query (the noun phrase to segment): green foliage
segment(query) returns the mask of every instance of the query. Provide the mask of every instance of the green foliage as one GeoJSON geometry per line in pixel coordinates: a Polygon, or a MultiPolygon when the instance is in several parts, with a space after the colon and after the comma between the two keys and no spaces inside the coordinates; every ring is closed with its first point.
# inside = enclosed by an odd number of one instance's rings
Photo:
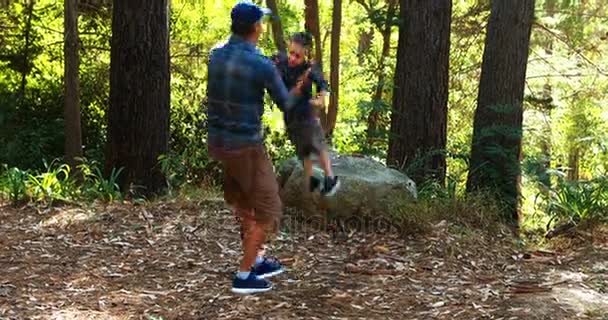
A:
{"type": "Polygon", "coordinates": [[[67,201],[71,195],[75,192],[74,183],[70,178],[70,168],[65,164],[58,164],[54,161],[46,166],[46,170],[37,174],[28,174],[28,190],[33,201],[50,205],[56,200],[67,201]]]}
{"type": "Polygon", "coordinates": [[[0,176],[0,194],[7,194],[9,199],[12,203],[16,203],[22,201],[26,198],[27,194],[27,188],[26,184],[28,173],[19,169],[15,167],[8,168],[4,164],[2,173],[0,176]]]}
{"type": "Polygon", "coordinates": [[[57,202],[92,201],[99,200],[107,202],[112,202],[124,198],[117,182],[118,177],[123,169],[112,169],[108,177],[104,176],[98,164],[94,161],[89,162],[83,161],[79,164],[76,173],[67,165],[55,160],[49,164],[45,164],[46,169],[37,171],[31,170],[27,171],[4,165],[3,170],[0,174],[0,194],[6,197],[13,204],[29,201],[39,204],[50,206],[57,202]]]}
{"type": "Polygon", "coordinates": [[[168,193],[171,195],[182,187],[188,184],[188,172],[189,170],[183,158],[177,155],[161,155],[159,158],[159,163],[162,171],[165,176],[167,183],[168,193]]]}
{"type": "Polygon", "coordinates": [[[407,234],[416,234],[425,233],[432,229],[432,227],[442,221],[446,221],[462,227],[491,231],[495,230],[506,223],[504,219],[500,214],[499,206],[494,202],[492,197],[480,193],[472,195],[467,195],[462,192],[457,192],[453,185],[443,187],[436,184],[427,184],[422,186],[418,201],[405,203],[400,206],[396,211],[392,213],[392,220],[399,224],[402,230],[407,234]]]}
{"type": "Polygon", "coordinates": [[[123,196],[117,181],[119,176],[122,172],[123,168],[115,169],[113,167],[107,179],[103,174],[101,169],[97,162],[93,161],[90,162],[82,161],[78,168],[83,177],[81,192],[78,196],[83,199],[88,201],[99,200],[110,202],[117,200],[122,200],[123,196]]]}
{"type": "Polygon", "coordinates": [[[295,156],[295,150],[293,146],[290,142],[287,135],[286,131],[275,131],[267,130],[265,140],[265,146],[268,153],[276,166],[281,162],[291,157],[295,156]]]}
{"type": "MultiPolygon", "coordinates": [[[[88,162],[79,165],[80,177],[73,170],[55,161],[48,168],[44,162],[63,157],[63,2],[36,0],[29,23],[28,1],[16,0],[0,10],[0,162],[7,164],[0,172],[0,193],[14,203],[31,200],[47,204],[62,201],[102,199],[107,202],[123,198],[115,179],[123,172],[118,168],[108,177],[103,177],[102,168],[106,138],[106,115],[109,105],[109,80],[111,24],[111,5],[89,4],[80,8],[80,92],[83,146],[88,162]]],[[[608,28],[603,17],[608,8],[604,0],[576,1],[556,0],[556,10],[550,15],[543,1],[537,3],[526,82],[526,96],[523,132],[498,126],[484,133],[490,141],[523,136],[524,208],[527,214],[541,207],[544,223],[555,215],[565,220],[592,212],[581,208],[591,207],[599,184],[596,180],[608,171],[608,88],[606,52],[608,28]],[[593,181],[586,184],[572,183],[549,177],[550,169],[568,166],[569,156],[575,153],[579,156],[578,171],[581,178],[593,181]],[[554,193],[539,207],[531,203],[540,186],[554,188],[554,193]],[[549,199],[562,205],[547,206],[549,199]]],[[[205,122],[206,64],[209,49],[229,36],[231,1],[195,1],[177,0],[171,2],[170,30],[171,88],[170,151],[158,160],[167,177],[171,195],[185,186],[213,185],[221,179],[220,167],[207,155],[205,122]]],[[[333,136],[333,148],[342,153],[362,153],[384,162],[388,144],[399,17],[394,17],[389,56],[381,69],[382,36],[380,31],[386,18],[387,1],[364,1],[349,4],[344,13],[340,49],[340,95],[338,121],[333,136]],[[379,125],[371,142],[367,136],[367,119],[372,110],[380,111],[379,125]],[[380,100],[373,97],[381,75],[386,75],[380,100]],[[361,34],[372,32],[368,49],[360,47],[361,34]]],[[[428,209],[420,209],[420,218],[445,202],[442,212],[468,206],[463,197],[467,174],[483,49],[490,1],[454,1],[451,37],[447,152],[448,178],[445,186],[430,182],[419,185],[419,192],[428,209]]],[[[293,147],[287,138],[281,115],[267,108],[264,117],[267,149],[275,164],[294,155],[293,147]]],[[[286,35],[304,29],[303,1],[278,1],[279,13],[286,35]]],[[[332,1],[319,1],[324,71],[329,80],[330,36],[332,1]]],[[[495,147],[487,150],[498,164],[516,162],[512,151],[495,147]]],[[[269,27],[259,43],[262,52],[269,55],[276,50],[269,27]]],[[[490,175],[500,184],[502,177],[490,175]]],[[[497,114],[507,110],[499,108],[497,114]]]]}
{"type": "Polygon", "coordinates": [[[579,224],[583,222],[608,222],[608,176],[602,176],[586,181],[567,181],[562,175],[557,178],[555,186],[540,194],[544,211],[549,215],[550,219],[547,225],[547,230],[556,224],[569,223],[579,224]]]}
{"type": "Polygon", "coordinates": [[[454,199],[461,195],[458,186],[458,180],[452,177],[448,176],[446,185],[444,186],[434,180],[430,180],[418,186],[418,198],[426,200],[447,200],[454,199]]]}
{"type": "Polygon", "coordinates": [[[0,163],[6,163],[12,166],[41,169],[44,167],[44,159],[52,159],[61,155],[63,147],[63,122],[58,116],[61,111],[59,103],[59,92],[57,86],[51,86],[46,89],[30,90],[26,96],[21,98],[16,94],[9,91],[0,89],[0,119],[5,125],[0,126],[0,163]]]}

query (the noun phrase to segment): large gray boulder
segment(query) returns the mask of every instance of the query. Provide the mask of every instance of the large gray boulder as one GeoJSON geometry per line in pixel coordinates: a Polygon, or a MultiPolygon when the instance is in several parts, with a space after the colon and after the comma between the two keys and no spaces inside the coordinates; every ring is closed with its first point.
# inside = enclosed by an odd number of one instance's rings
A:
{"type": "MultiPolygon", "coordinates": [[[[416,185],[413,180],[397,170],[389,168],[381,163],[370,158],[343,155],[332,153],[331,158],[334,174],[340,176],[341,186],[338,192],[332,197],[322,197],[317,193],[304,192],[304,175],[302,163],[295,158],[289,159],[281,163],[277,173],[283,202],[287,208],[295,209],[307,215],[319,215],[325,208],[334,216],[340,218],[348,218],[352,216],[373,218],[390,214],[396,206],[417,199],[416,185]]],[[[315,176],[323,178],[323,171],[315,165],[315,176]]]]}

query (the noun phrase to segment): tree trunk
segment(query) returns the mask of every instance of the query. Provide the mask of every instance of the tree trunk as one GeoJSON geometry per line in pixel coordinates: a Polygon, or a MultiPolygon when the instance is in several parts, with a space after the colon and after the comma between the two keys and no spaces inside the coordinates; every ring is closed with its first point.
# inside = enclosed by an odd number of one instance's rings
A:
{"type": "Polygon", "coordinates": [[[136,193],[153,194],[165,186],[165,179],[157,163],[158,156],[168,152],[170,94],[168,9],[167,0],[150,1],[145,0],[114,1],[113,9],[110,78],[110,108],[108,114],[108,146],[106,152],[106,175],[113,168],[125,168],[119,180],[121,187],[131,187],[142,188],[136,193]]]}
{"type": "Polygon", "coordinates": [[[331,92],[327,116],[324,129],[329,143],[332,144],[333,131],[336,124],[339,101],[339,85],[340,63],[340,43],[342,14],[342,0],[333,0],[332,29],[331,47],[330,68],[330,88],[331,92]]]}
{"type": "Polygon", "coordinates": [[[580,151],[577,147],[573,146],[569,152],[568,157],[568,161],[567,180],[570,181],[575,181],[579,180],[579,157],[580,151]]]}
{"type": "Polygon", "coordinates": [[[319,14],[318,0],[305,0],[305,30],[309,32],[313,35],[314,40],[315,56],[314,58],[321,68],[323,63],[322,44],[320,31],[319,14]]]}
{"type": "Polygon", "coordinates": [[[273,13],[272,25],[273,39],[277,48],[279,52],[286,53],[286,45],[284,37],[284,32],[277,5],[276,0],[267,0],[267,5],[273,13]]]}
{"type": "Polygon", "coordinates": [[[65,127],[64,131],[65,137],[64,151],[67,164],[72,168],[75,168],[77,164],[76,158],[82,156],[81,122],[80,111],[79,86],[79,60],[78,17],[78,0],[64,0],[64,7],[64,89],[64,117],[65,127]]]}
{"type": "Polygon", "coordinates": [[[450,29],[452,5],[451,0],[401,0],[401,20],[395,77],[395,90],[393,94],[393,110],[391,120],[391,133],[389,141],[387,164],[401,168],[409,167],[408,173],[417,184],[429,177],[443,183],[445,177],[446,163],[444,151],[446,146],[449,55],[450,45],[450,29]]]}
{"type": "MultiPolygon", "coordinates": [[[[305,0],[305,30],[309,32],[313,35],[314,41],[314,48],[315,52],[314,59],[318,66],[322,73],[323,71],[323,43],[321,39],[319,16],[319,11],[318,0],[305,0]]],[[[320,120],[324,128],[327,119],[327,115],[326,111],[323,107],[319,113],[320,120]]]]}
{"type": "Polygon", "coordinates": [[[23,51],[22,73],[21,78],[20,89],[19,94],[22,99],[25,97],[25,92],[27,81],[27,76],[31,68],[29,67],[30,61],[29,61],[31,41],[32,22],[34,6],[35,6],[35,0],[29,0],[26,10],[27,18],[26,27],[24,33],[25,43],[23,51]]]}
{"type": "Polygon", "coordinates": [[[378,125],[381,110],[377,109],[379,104],[382,100],[382,95],[384,90],[386,78],[385,67],[386,58],[390,55],[390,40],[392,32],[392,23],[396,9],[397,4],[397,0],[387,0],[389,1],[386,21],[382,33],[382,45],[383,43],[378,69],[378,80],[372,99],[372,105],[375,107],[371,111],[368,117],[367,139],[369,145],[373,144],[377,135],[378,125]]]}
{"type": "Polygon", "coordinates": [[[362,31],[359,36],[359,38],[357,52],[358,61],[360,65],[363,65],[364,61],[364,57],[370,52],[374,35],[374,30],[375,29],[371,28],[367,31],[362,31]]]}
{"type": "Polygon", "coordinates": [[[534,12],[534,0],[513,0],[511,1],[493,1],[489,20],[481,74],[477,108],[475,114],[472,147],[467,186],[467,192],[484,191],[492,193],[504,206],[505,215],[513,223],[517,224],[519,215],[520,161],[522,136],[523,100],[531,28],[534,12]]]}
{"type": "MultiPolygon", "coordinates": [[[[552,147],[552,123],[551,119],[553,106],[552,98],[553,92],[550,78],[547,78],[543,90],[543,101],[548,102],[543,104],[543,108],[542,110],[545,121],[544,139],[541,143],[542,165],[542,175],[540,179],[540,183],[545,186],[548,191],[551,187],[551,178],[548,171],[551,167],[552,147]]],[[[545,0],[545,9],[549,17],[553,17],[556,10],[557,0],[545,0]]],[[[544,50],[546,54],[551,55],[553,54],[553,38],[551,35],[545,44],[544,50]]]]}

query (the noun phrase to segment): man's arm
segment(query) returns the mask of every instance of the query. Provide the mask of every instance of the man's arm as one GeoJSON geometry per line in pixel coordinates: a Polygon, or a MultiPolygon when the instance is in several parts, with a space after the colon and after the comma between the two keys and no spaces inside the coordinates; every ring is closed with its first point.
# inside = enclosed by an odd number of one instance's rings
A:
{"type": "Polygon", "coordinates": [[[276,67],[272,64],[268,64],[265,74],[265,78],[266,87],[270,94],[272,99],[278,106],[282,112],[288,112],[296,102],[297,96],[299,96],[301,87],[305,82],[310,81],[307,72],[301,77],[299,82],[289,93],[276,67]]]}

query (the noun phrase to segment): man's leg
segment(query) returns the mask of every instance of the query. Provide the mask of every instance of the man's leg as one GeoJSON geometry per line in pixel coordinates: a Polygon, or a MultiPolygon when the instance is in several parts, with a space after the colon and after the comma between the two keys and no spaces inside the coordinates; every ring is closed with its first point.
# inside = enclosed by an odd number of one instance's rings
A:
{"type": "MultiPolygon", "coordinates": [[[[254,209],[243,209],[231,208],[232,211],[236,218],[237,222],[240,226],[240,235],[243,248],[244,248],[245,239],[245,235],[248,221],[245,220],[248,219],[255,222],[254,215],[254,209]]],[[[257,256],[255,261],[256,263],[260,262],[266,253],[263,244],[257,249],[257,256]]]]}
{"type": "Polygon", "coordinates": [[[233,280],[232,291],[236,293],[247,294],[268,291],[272,289],[271,284],[266,280],[257,278],[255,274],[250,272],[258,254],[258,250],[263,242],[265,237],[263,233],[255,222],[255,215],[252,202],[248,196],[253,186],[255,175],[255,162],[250,153],[246,153],[241,157],[224,162],[224,197],[226,202],[231,208],[237,219],[240,224],[240,231],[243,251],[243,255],[239,267],[239,271],[233,280]]]}
{"type": "Polygon", "coordinates": [[[263,226],[256,223],[253,217],[248,217],[241,220],[241,224],[243,229],[243,257],[239,268],[239,272],[250,272],[255,263],[265,239],[265,231],[263,226]]]}
{"type": "Polygon", "coordinates": [[[258,256],[259,250],[265,239],[264,226],[257,223],[252,216],[248,215],[241,218],[240,223],[241,223],[243,255],[238,272],[233,282],[232,291],[236,293],[247,294],[262,292],[268,291],[272,289],[272,285],[266,280],[260,278],[252,269],[258,256]]]}
{"type": "MultiPolygon", "coordinates": [[[[264,240],[270,240],[279,231],[279,222],[282,215],[282,203],[279,194],[279,189],[272,163],[263,149],[258,153],[256,169],[256,177],[252,191],[253,207],[255,207],[254,215],[255,223],[258,228],[255,232],[261,232],[264,236],[264,240]]],[[[258,250],[258,258],[254,266],[254,270],[257,276],[262,278],[266,278],[277,275],[285,271],[285,270],[279,261],[265,256],[259,257],[263,250],[258,250]]],[[[262,244],[264,243],[260,241],[260,249],[262,244]]]]}

